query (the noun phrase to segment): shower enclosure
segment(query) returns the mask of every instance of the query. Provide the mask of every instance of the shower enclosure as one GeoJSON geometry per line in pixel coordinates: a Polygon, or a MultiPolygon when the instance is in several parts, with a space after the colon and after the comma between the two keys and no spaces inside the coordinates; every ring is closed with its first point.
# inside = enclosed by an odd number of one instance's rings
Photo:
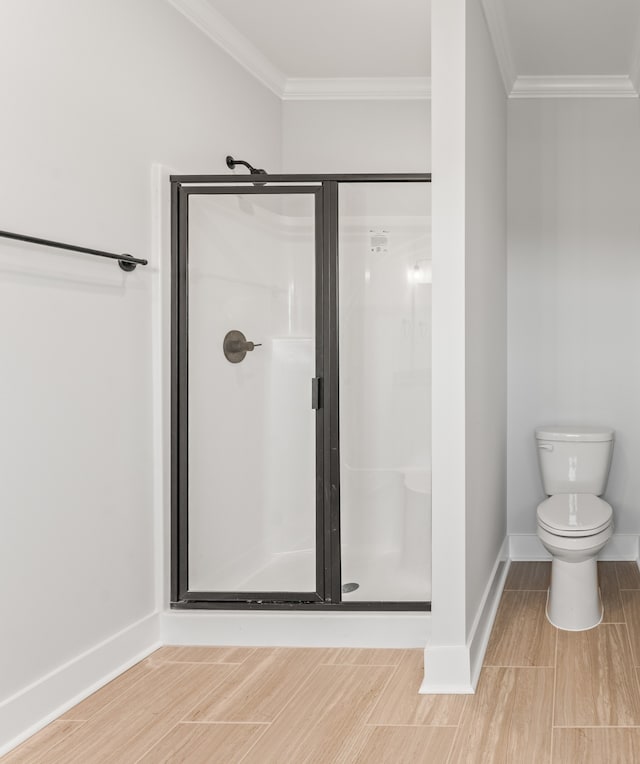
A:
{"type": "Polygon", "coordinates": [[[430,174],[317,176],[319,175],[173,176],[172,181],[172,607],[429,610],[431,541],[430,514],[431,257],[430,252],[430,174]]]}

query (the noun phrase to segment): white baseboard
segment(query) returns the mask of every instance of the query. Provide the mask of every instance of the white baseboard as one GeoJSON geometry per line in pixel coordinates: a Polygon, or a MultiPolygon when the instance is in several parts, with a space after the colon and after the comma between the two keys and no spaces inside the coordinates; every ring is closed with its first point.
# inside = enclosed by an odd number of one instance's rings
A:
{"type": "Polygon", "coordinates": [[[153,614],[128,627],[36,681],[0,704],[0,756],[19,744],[89,695],[148,655],[160,646],[158,639],[159,630],[157,614],[153,614]]]}
{"type": "Polygon", "coordinates": [[[474,689],[471,683],[470,653],[467,645],[449,646],[427,646],[425,650],[425,675],[419,691],[420,694],[472,694],[474,689]]]}
{"type": "Polygon", "coordinates": [[[508,557],[509,539],[505,538],[495,562],[472,626],[466,644],[457,646],[425,646],[425,676],[419,691],[422,694],[467,694],[475,692],[483,660],[503,590],[510,562],[508,557]]]}
{"type": "Polygon", "coordinates": [[[470,634],[468,642],[470,658],[471,684],[475,691],[477,685],[485,654],[504,587],[510,563],[509,554],[509,540],[505,538],[495,564],[489,581],[476,615],[470,634]]]}
{"type": "Polygon", "coordinates": [[[423,648],[429,637],[431,620],[430,613],[418,612],[340,612],[319,613],[263,611],[180,611],[174,610],[160,614],[161,640],[164,644],[183,645],[301,646],[308,647],[423,648]]]}
{"type": "MultiPolygon", "coordinates": [[[[529,534],[509,534],[509,556],[511,560],[520,561],[550,560],[551,557],[544,547],[535,533],[529,534]]],[[[637,560],[639,556],[639,534],[614,534],[597,559],[604,560],[637,560]]]]}

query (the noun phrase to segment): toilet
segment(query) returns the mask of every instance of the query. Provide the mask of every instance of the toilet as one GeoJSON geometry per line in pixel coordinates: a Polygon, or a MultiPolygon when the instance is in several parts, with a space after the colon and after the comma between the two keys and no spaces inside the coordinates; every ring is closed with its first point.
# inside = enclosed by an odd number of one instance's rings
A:
{"type": "Polygon", "coordinates": [[[547,601],[547,618],[556,627],[564,630],[579,631],[593,628],[601,622],[603,613],[597,575],[597,556],[613,533],[613,508],[599,496],[605,491],[611,461],[614,439],[614,430],[601,427],[583,427],[551,426],[537,428],[535,433],[539,465],[545,492],[548,498],[537,506],[537,535],[552,557],[551,583],[547,601]]]}

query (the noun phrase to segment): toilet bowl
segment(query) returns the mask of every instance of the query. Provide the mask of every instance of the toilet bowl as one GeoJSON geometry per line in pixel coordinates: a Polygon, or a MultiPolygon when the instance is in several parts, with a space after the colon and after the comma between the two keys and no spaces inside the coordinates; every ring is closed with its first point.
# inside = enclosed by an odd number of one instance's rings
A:
{"type": "Polygon", "coordinates": [[[612,535],[613,531],[612,508],[608,503],[591,494],[558,494],[542,502],[537,509],[538,537],[552,556],[552,572],[547,604],[547,618],[555,626],[562,629],[576,631],[592,628],[602,622],[603,610],[597,576],[597,556],[612,535]]]}
{"type": "Polygon", "coordinates": [[[537,506],[537,535],[552,557],[552,572],[547,604],[547,619],[559,629],[575,631],[590,629],[598,625],[604,617],[597,576],[597,556],[613,534],[613,511],[611,506],[598,496],[604,492],[608,475],[613,445],[613,430],[605,428],[564,427],[544,427],[536,430],[540,471],[548,498],[537,506]]]}

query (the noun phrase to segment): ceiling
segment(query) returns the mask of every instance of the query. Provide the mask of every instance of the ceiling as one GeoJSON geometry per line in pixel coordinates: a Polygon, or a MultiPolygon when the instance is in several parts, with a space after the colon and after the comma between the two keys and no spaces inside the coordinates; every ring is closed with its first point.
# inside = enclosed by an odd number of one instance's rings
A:
{"type": "Polygon", "coordinates": [[[296,0],[209,0],[210,5],[239,30],[288,78],[385,77],[428,76],[430,71],[430,0],[296,0]]]}
{"type": "MultiPolygon", "coordinates": [[[[431,0],[237,0],[168,0],[282,98],[429,97],[430,87],[431,0]]],[[[481,0],[507,92],[512,97],[563,95],[624,95],[637,97],[640,86],[640,0],[481,0]]]]}
{"type": "Polygon", "coordinates": [[[640,3],[635,0],[502,0],[516,76],[555,76],[628,75],[631,69],[633,52],[640,27],[640,3]]]}

